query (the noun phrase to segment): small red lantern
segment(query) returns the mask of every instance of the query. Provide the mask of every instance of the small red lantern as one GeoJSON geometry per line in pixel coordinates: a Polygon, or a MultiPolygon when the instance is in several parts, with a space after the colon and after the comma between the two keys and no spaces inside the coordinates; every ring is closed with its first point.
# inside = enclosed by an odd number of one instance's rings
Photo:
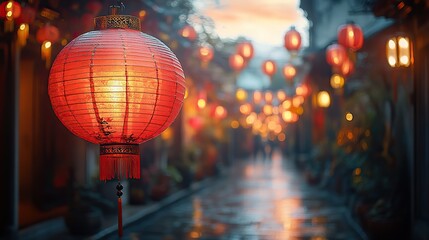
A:
{"type": "Polygon", "coordinates": [[[210,62],[213,58],[214,56],[214,52],[212,47],[207,45],[208,46],[201,46],[198,50],[198,55],[201,61],[205,63],[206,63],[210,62]]]}
{"type": "Polygon", "coordinates": [[[245,65],[245,61],[243,57],[239,54],[234,54],[229,57],[229,64],[232,69],[238,72],[242,70],[243,69],[245,65]]]}
{"type": "Polygon", "coordinates": [[[86,2],[85,8],[93,15],[98,15],[101,10],[102,10],[103,6],[101,2],[97,0],[90,0],[87,4],[86,2]]]}
{"type": "Polygon", "coordinates": [[[338,43],[354,51],[356,51],[360,49],[363,45],[364,38],[363,35],[362,29],[358,25],[351,22],[349,23],[344,25],[341,25],[338,29],[338,43]]]}
{"type": "Polygon", "coordinates": [[[21,6],[19,3],[12,0],[7,1],[3,2],[0,5],[0,18],[4,19],[4,30],[7,32],[12,32],[13,28],[14,20],[20,16],[21,14],[21,6]]]}
{"type": "Polygon", "coordinates": [[[343,77],[347,77],[354,72],[354,63],[347,57],[343,63],[340,67],[339,70],[341,74],[343,77]]]}
{"type": "Polygon", "coordinates": [[[26,6],[22,8],[20,16],[17,19],[16,17],[16,22],[18,25],[21,24],[30,24],[34,22],[35,20],[36,14],[36,10],[33,8],[29,6],[26,6]]]}
{"type": "Polygon", "coordinates": [[[191,41],[195,41],[197,37],[197,34],[195,30],[192,26],[188,25],[185,25],[184,27],[179,30],[179,34],[183,37],[186,38],[191,41]]]}
{"type": "Polygon", "coordinates": [[[41,47],[41,55],[43,60],[45,60],[46,65],[47,69],[50,66],[51,62],[51,54],[52,44],[58,41],[60,35],[57,27],[48,24],[38,29],[36,36],[37,41],[42,44],[41,47]]]}
{"type": "Polygon", "coordinates": [[[293,80],[296,75],[297,72],[295,67],[294,66],[290,64],[286,64],[283,68],[283,74],[286,80],[291,81],[293,80]]]}
{"type": "Polygon", "coordinates": [[[246,61],[252,58],[254,53],[254,49],[252,43],[250,42],[242,42],[237,45],[237,53],[241,55],[246,61]]]}
{"type": "Polygon", "coordinates": [[[227,111],[223,106],[215,104],[215,105],[212,106],[212,115],[215,119],[220,120],[221,120],[227,117],[227,111]]]}
{"type": "Polygon", "coordinates": [[[334,67],[340,67],[343,63],[347,57],[347,53],[345,48],[341,45],[337,44],[333,44],[329,46],[328,45],[326,52],[326,59],[329,64],[334,67]]]}
{"type": "Polygon", "coordinates": [[[296,30],[294,26],[292,26],[290,30],[285,34],[284,39],[284,45],[287,50],[291,52],[298,52],[301,47],[301,37],[300,33],[296,30]]]}
{"type": "Polygon", "coordinates": [[[262,67],[263,72],[271,78],[276,72],[277,68],[276,70],[276,65],[274,61],[272,60],[267,60],[263,62],[262,67]]]}

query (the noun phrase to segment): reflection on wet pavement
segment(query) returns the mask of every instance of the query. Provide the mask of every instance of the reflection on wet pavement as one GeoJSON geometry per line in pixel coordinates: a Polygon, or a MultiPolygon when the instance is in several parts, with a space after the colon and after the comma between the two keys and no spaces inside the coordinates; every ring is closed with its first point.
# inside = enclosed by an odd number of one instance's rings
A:
{"type": "Polygon", "coordinates": [[[238,239],[254,240],[287,239],[309,239],[313,240],[336,239],[360,239],[348,224],[344,216],[345,208],[327,192],[307,185],[303,179],[294,168],[292,163],[282,159],[280,155],[274,155],[272,161],[260,162],[248,162],[242,163],[232,169],[227,175],[222,177],[212,186],[205,189],[140,222],[124,229],[124,239],[159,239],[168,240],[191,239],[238,239]]]}

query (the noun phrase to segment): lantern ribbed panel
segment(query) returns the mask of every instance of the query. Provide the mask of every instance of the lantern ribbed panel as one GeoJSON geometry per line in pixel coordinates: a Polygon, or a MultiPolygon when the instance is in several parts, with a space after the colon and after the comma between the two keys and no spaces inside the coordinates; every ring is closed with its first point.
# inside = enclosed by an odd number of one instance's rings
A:
{"type": "Polygon", "coordinates": [[[347,25],[342,25],[339,27],[338,34],[338,43],[348,48],[353,49],[351,50],[356,51],[358,50],[363,46],[364,38],[362,30],[358,25],[354,24],[345,24],[347,25]]]}
{"type": "Polygon", "coordinates": [[[119,143],[136,144],[144,142],[158,135],[170,125],[179,112],[183,102],[185,87],[184,76],[180,63],[172,52],[160,41],[148,35],[138,31],[126,29],[108,29],[99,31],[92,31],[79,36],[63,49],[57,57],[52,67],[49,82],[49,94],[53,108],[57,116],[68,129],[76,135],[92,143],[103,144],[119,143]]]}

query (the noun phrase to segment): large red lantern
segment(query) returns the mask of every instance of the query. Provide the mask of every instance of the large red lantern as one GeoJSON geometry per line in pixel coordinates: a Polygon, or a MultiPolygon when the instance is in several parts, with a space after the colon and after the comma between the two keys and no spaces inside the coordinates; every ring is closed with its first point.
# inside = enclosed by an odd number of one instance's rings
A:
{"type": "Polygon", "coordinates": [[[338,43],[354,51],[359,50],[363,45],[364,38],[363,35],[362,29],[357,25],[351,22],[350,23],[343,25],[341,25],[338,29],[338,43]]]}
{"type": "Polygon", "coordinates": [[[290,81],[291,82],[294,78],[295,77],[297,72],[295,67],[294,66],[290,64],[286,64],[283,68],[283,74],[286,80],[290,81]]]}
{"type": "Polygon", "coordinates": [[[347,53],[345,48],[341,45],[337,44],[333,44],[329,46],[328,45],[326,52],[326,59],[329,64],[334,67],[340,67],[343,63],[347,57],[347,53]]]}
{"type": "MultiPolygon", "coordinates": [[[[113,6],[111,10],[112,15],[97,17],[95,21],[95,30],[81,35],[69,43],[58,55],[51,69],[48,84],[48,91],[53,110],[62,123],[73,133],[77,136],[95,144],[100,144],[100,180],[132,178],[140,178],[140,163],[139,144],[155,137],[161,133],[174,121],[182,106],[185,92],[185,80],[182,68],[177,58],[171,50],[159,40],[140,31],[140,21],[137,17],[114,15],[119,10],[121,6],[113,6]]],[[[118,234],[122,237],[122,228],[121,199],[123,187],[119,182],[117,186],[118,206],[118,234]]]]}
{"type": "Polygon", "coordinates": [[[267,60],[263,62],[262,67],[263,72],[271,78],[276,72],[277,68],[276,67],[276,63],[272,60],[267,60]]]}
{"type": "Polygon", "coordinates": [[[18,18],[21,14],[21,6],[19,3],[12,0],[8,0],[10,1],[5,1],[0,4],[0,18],[4,19],[4,29],[6,32],[10,32],[14,30],[13,29],[14,19],[18,18]]]}
{"type": "Polygon", "coordinates": [[[284,46],[288,51],[293,52],[297,52],[301,47],[301,42],[302,42],[300,33],[296,30],[294,26],[292,26],[290,30],[287,32],[286,33],[284,37],[284,46]]]}
{"type": "Polygon", "coordinates": [[[239,54],[232,54],[234,55],[230,55],[229,60],[229,64],[232,69],[238,72],[242,70],[243,69],[245,65],[245,61],[243,57],[239,54]]]}
{"type": "Polygon", "coordinates": [[[242,42],[237,45],[237,53],[241,55],[244,59],[245,60],[247,61],[252,58],[254,53],[254,49],[252,43],[250,42],[242,42]]]}

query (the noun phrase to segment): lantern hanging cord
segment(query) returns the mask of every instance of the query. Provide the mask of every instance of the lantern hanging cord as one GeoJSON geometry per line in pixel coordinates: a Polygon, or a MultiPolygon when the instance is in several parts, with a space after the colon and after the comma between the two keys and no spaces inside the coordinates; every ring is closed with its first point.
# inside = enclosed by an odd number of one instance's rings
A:
{"type": "Polygon", "coordinates": [[[125,10],[125,6],[121,0],[117,0],[116,3],[112,4],[109,9],[109,14],[112,15],[116,15],[123,14],[124,10],[125,10]]]}

